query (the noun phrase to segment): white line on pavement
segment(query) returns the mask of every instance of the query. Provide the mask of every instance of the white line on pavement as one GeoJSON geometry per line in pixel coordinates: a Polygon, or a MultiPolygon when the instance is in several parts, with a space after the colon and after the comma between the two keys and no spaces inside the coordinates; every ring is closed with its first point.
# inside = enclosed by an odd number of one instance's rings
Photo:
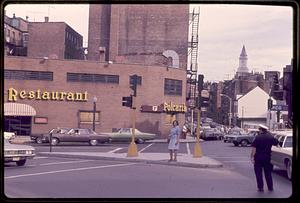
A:
{"type": "Polygon", "coordinates": [[[45,159],[50,157],[34,157],[34,159],[45,159]]]}
{"type": "Polygon", "coordinates": [[[186,143],[187,150],[187,154],[191,154],[190,150],[189,143],[186,143]]]}
{"type": "Polygon", "coordinates": [[[107,168],[123,166],[128,166],[136,164],[137,163],[127,163],[125,164],[119,164],[111,165],[101,166],[89,167],[79,168],[71,169],[61,170],[45,172],[29,174],[25,174],[21,175],[11,176],[5,177],[5,179],[10,179],[22,177],[35,176],[49,174],[57,173],[68,172],[74,171],[87,170],[94,169],[107,168]]]}
{"type": "Polygon", "coordinates": [[[109,153],[113,153],[122,149],[124,148],[117,148],[108,152],[109,153]]]}
{"type": "Polygon", "coordinates": [[[139,151],[140,152],[141,152],[153,145],[155,143],[152,143],[150,144],[139,151]]]}
{"type": "Polygon", "coordinates": [[[40,166],[55,165],[61,164],[76,163],[89,162],[93,160],[82,160],[80,161],[72,161],[58,162],[47,163],[43,164],[39,164],[40,166]]]}

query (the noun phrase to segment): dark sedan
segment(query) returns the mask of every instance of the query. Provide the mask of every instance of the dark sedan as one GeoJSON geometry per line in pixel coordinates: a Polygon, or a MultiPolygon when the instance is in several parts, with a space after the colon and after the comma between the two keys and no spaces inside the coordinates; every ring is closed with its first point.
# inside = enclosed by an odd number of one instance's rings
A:
{"type": "Polygon", "coordinates": [[[68,132],[71,128],[64,128],[58,127],[56,128],[51,129],[48,133],[40,134],[34,134],[30,135],[31,140],[32,140],[37,143],[40,144],[45,143],[50,141],[46,138],[49,137],[50,133],[57,134],[63,134],[68,132]]]}
{"type": "Polygon", "coordinates": [[[92,146],[94,146],[98,144],[99,143],[105,143],[110,142],[110,140],[109,136],[105,135],[99,134],[90,129],[86,128],[73,128],[68,131],[69,132],[63,133],[54,133],[47,135],[46,134],[46,139],[49,140],[50,140],[50,135],[52,135],[52,140],[51,144],[54,145],[56,145],[61,142],[87,142],[92,146]]]}

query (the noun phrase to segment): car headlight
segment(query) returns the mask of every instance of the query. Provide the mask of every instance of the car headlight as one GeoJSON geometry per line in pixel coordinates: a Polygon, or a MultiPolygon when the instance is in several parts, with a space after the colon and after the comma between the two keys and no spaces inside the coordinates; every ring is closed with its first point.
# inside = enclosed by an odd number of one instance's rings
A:
{"type": "Polygon", "coordinates": [[[34,150],[26,150],[26,154],[29,155],[34,154],[34,150]]]}

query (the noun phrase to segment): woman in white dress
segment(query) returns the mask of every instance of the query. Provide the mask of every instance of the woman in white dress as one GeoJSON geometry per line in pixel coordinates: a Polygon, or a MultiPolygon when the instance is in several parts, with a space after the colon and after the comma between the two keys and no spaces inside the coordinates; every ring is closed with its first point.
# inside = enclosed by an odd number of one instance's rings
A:
{"type": "Polygon", "coordinates": [[[177,152],[179,148],[179,147],[180,129],[179,124],[177,120],[174,120],[173,122],[173,126],[170,131],[170,134],[168,138],[169,142],[168,147],[170,154],[170,160],[168,161],[177,161],[177,152]]]}

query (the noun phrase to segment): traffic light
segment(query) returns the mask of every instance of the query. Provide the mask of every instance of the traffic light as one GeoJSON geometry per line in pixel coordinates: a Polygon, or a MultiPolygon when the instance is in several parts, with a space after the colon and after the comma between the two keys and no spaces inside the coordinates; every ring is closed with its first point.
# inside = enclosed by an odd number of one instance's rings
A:
{"type": "Polygon", "coordinates": [[[132,95],[128,97],[122,97],[122,106],[124,106],[132,108],[132,95]]]}
{"type": "Polygon", "coordinates": [[[198,91],[200,96],[202,89],[203,91],[203,80],[204,76],[200,74],[198,76],[198,91]]]}
{"type": "Polygon", "coordinates": [[[275,76],[274,74],[273,85],[272,89],[273,87],[273,91],[278,91],[279,89],[279,81],[277,73],[275,76]]]}
{"type": "Polygon", "coordinates": [[[138,77],[135,73],[135,75],[130,76],[130,87],[133,91],[133,96],[137,97],[136,96],[137,86],[138,77]]]}
{"type": "Polygon", "coordinates": [[[268,101],[268,110],[269,110],[273,107],[273,103],[272,99],[269,98],[268,101]]]}
{"type": "Polygon", "coordinates": [[[202,97],[202,102],[201,106],[204,107],[208,107],[209,105],[209,97],[202,97]]]}

